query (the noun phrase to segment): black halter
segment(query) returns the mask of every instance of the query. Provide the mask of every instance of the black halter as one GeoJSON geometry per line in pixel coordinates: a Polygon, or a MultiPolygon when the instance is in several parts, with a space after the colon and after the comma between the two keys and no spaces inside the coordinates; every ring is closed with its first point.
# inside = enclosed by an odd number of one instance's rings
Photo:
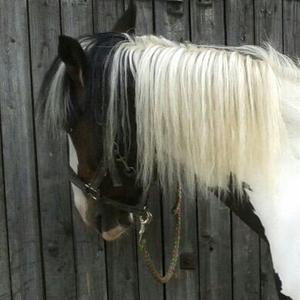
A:
{"type": "MultiPolygon", "coordinates": [[[[147,200],[145,196],[142,196],[141,199],[137,205],[131,205],[127,204],[105,197],[101,192],[101,185],[104,179],[108,174],[107,170],[104,166],[103,162],[101,162],[98,167],[94,178],[91,182],[87,183],[82,180],[74,171],[69,165],[69,178],[70,182],[80,189],[86,196],[95,201],[99,201],[99,205],[106,205],[113,206],[114,208],[129,212],[129,213],[142,214],[146,211],[147,207],[147,200]]],[[[117,171],[111,174],[111,178],[115,187],[119,186],[123,186],[119,175],[117,171]]],[[[114,159],[125,162],[124,168],[125,170],[125,174],[134,169],[133,168],[126,166],[126,160],[118,154],[114,159]]]]}

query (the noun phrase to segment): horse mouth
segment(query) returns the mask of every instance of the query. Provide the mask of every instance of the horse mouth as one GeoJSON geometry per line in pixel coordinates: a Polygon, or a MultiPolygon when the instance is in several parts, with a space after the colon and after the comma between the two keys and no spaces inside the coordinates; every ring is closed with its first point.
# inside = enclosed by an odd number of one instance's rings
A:
{"type": "Polygon", "coordinates": [[[113,241],[118,239],[119,238],[127,231],[128,227],[124,227],[120,225],[119,225],[114,228],[109,230],[102,233],[102,238],[106,241],[113,241]]]}

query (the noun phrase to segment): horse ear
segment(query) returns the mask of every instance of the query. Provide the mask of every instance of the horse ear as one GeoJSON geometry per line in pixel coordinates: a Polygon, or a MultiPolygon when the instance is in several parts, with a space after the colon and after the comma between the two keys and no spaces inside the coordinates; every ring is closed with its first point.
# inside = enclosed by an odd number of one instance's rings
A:
{"type": "Polygon", "coordinates": [[[79,83],[83,88],[84,84],[84,78],[83,74],[85,73],[87,65],[87,59],[83,49],[78,41],[70,37],[63,35],[59,37],[58,56],[65,64],[67,73],[74,82],[79,83]]]}
{"type": "Polygon", "coordinates": [[[129,6],[128,8],[122,16],[117,22],[113,28],[112,31],[114,32],[118,32],[122,33],[132,31],[134,31],[136,26],[136,21],[137,9],[136,5],[135,0],[130,0],[129,6]]]}

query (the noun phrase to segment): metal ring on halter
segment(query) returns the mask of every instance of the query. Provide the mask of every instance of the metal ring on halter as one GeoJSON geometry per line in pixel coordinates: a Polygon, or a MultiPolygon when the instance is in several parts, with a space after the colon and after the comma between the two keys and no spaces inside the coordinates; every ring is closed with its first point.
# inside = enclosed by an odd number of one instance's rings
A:
{"type": "Polygon", "coordinates": [[[152,217],[152,215],[149,211],[145,211],[145,215],[141,215],[139,216],[139,220],[141,224],[142,225],[146,225],[151,223],[153,215],[152,217]]]}

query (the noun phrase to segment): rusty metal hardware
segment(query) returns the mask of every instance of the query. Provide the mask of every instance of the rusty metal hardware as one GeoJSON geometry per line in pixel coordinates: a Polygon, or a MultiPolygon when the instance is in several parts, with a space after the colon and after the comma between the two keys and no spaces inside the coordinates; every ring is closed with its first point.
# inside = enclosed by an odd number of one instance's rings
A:
{"type": "Polygon", "coordinates": [[[180,15],[180,16],[184,14],[184,0],[167,0],[167,11],[169,14],[176,15],[180,15]]]}
{"type": "Polygon", "coordinates": [[[208,7],[212,6],[212,0],[198,0],[198,4],[199,6],[208,7]]]}

